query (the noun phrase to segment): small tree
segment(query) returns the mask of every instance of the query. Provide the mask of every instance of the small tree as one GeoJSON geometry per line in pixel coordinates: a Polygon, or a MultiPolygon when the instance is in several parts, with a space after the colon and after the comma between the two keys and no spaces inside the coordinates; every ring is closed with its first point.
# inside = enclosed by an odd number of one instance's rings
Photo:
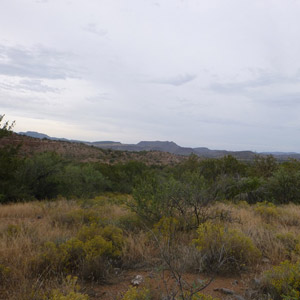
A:
{"type": "MultiPolygon", "coordinates": [[[[16,181],[16,175],[21,163],[21,159],[18,158],[17,153],[18,155],[19,146],[8,145],[0,148],[0,203],[11,201],[15,201],[18,197],[18,191],[19,193],[18,185],[16,181]]],[[[12,129],[15,123],[15,122],[3,121],[5,115],[0,115],[0,140],[8,136],[12,135],[12,129]]]]}

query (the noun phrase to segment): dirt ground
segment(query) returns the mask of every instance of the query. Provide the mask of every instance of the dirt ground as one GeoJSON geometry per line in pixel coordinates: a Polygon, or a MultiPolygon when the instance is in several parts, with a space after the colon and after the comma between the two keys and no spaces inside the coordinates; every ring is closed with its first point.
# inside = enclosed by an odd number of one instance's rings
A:
{"type": "MultiPolygon", "coordinates": [[[[167,295],[167,287],[170,291],[179,289],[174,279],[170,273],[159,271],[141,271],[135,270],[133,271],[127,271],[118,275],[117,278],[103,285],[95,285],[86,287],[86,293],[90,296],[92,300],[100,299],[111,300],[117,300],[121,299],[131,285],[132,287],[131,281],[138,275],[142,276],[144,280],[139,286],[148,288],[149,286],[153,292],[154,290],[154,296],[167,295]]],[[[231,290],[238,295],[244,295],[245,291],[248,287],[249,277],[244,276],[226,277],[216,276],[208,286],[200,292],[220,299],[238,299],[231,296],[233,295],[227,295],[217,289],[225,288],[231,290]]],[[[200,287],[207,279],[207,283],[211,278],[209,275],[205,276],[198,274],[184,274],[182,282],[187,282],[186,286],[190,285],[190,286],[194,285],[200,287]]]]}

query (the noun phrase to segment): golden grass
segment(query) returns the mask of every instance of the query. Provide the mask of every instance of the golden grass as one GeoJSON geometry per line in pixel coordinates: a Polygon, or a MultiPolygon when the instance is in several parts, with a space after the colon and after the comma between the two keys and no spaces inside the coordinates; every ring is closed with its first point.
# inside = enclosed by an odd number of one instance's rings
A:
{"type": "MultiPolygon", "coordinates": [[[[101,224],[111,224],[119,226],[123,229],[125,237],[122,256],[123,268],[137,268],[153,266],[158,266],[162,263],[160,250],[157,243],[141,225],[136,216],[132,213],[122,204],[106,202],[101,199],[101,203],[93,200],[92,205],[87,205],[74,201],[59,200],[52,202],[42,202],[20,203],[0,206],[0,299],[13,300],[27,300],[41,299],[41,294],[53,288],[63,288],[62,276],[58,275],[50,280],[45,275],[49,270],[45,270],[40,273],[35,273],[32,262],[40,255],[45,242],[61,243],[76,235],[83,225],[94,222],[101,224]]],[[[240,230],[250,238],[262,253],[264,259],[268,257],[269,263],[259,265],[261,269],[267,268],[269,264],[277,264],[286,259],[294,260],[298,258],[297,248],[292,249],[295,240],[300,241],[300,206],[291,204],[264,211],[257,210],[257,206],[251,206],[244,204],[217,203],[210,208],[209,215],[218,216],[216,212],[225,211],[227,217],[213,220],[240,230]]],[[[177,262],[181,269],[187,271],[196,270],[199,258],[191,242],[194,232],[178,232],[173,242],[177,255],[177,262]]]]}

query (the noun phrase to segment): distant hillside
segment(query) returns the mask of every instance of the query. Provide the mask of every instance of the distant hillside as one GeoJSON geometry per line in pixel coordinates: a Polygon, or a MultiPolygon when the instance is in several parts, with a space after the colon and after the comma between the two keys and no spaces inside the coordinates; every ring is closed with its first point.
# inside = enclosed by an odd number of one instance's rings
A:
{"type": "Polygon", "coordinates": [[[1,139],[0,147],[3,147],[7,145],[21,145],[20,152],[21,156],[28,156],[47,151],[53,151],[63,156],[63,157],[82,162],[94,162],[109,163],[111,164],[127,162],[133,160],[143,162],[149,165],[155,164],[158,165],[163,165],[174,164],[184,160],[186,158],[165,152],[154,151],[144,152],[139,152],[119,151],[108,149],[103,149],[83,143],[48,139],[44,137],[42,138],[38,138],[17,134],[12,135],[1,139]]]}
{"type": "Polygon", "coordinates": [[[119,142],[111,141],[104,141],[90,142],[69,140],[61,138],[56,138],[50,137],[44,134],[39,133],[30,131],[31,132],[23,132],[22,134],[42,139],[46,139],[60,141],[78,142],[82,143],[86,145],[92,146],[103,149],[108,149],[122,151],[138,152],[147,151],[156,151],[173,154],[177,156],[187,156],[191,154],[195,154],[200,157],[209,158],[220,158],[226,155],[231,155],[236,158],[240,160],[252,160],[257,155],[272,155],[279,160],[287,160],[290,158],[300,159],[300,154],[292,152],[269,152],[257,153],[250,151],[238,151],[216,150],[212,150],[205,147],[198,147],[194,148],[188,147],[182,147],[171,141],[142,141],[136,144],[123,144],[119,142]]]}

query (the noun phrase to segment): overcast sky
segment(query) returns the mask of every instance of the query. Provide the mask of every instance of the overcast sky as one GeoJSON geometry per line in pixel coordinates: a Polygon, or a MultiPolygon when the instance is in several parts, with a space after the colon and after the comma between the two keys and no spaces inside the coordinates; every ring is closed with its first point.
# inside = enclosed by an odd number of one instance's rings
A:
{"type": "Polygon", "coordinates": [[[47,0],[0,0],[0,114],[6,114],[6,120],[16,120],[15,131],[37,131],[53,136],[93,141],[110,140],[133,143],[143,140],[164,140],[173,141],[182,146],[202,146],[214,149],[266,151],[300,151],[300,0],[47,0]]]}

